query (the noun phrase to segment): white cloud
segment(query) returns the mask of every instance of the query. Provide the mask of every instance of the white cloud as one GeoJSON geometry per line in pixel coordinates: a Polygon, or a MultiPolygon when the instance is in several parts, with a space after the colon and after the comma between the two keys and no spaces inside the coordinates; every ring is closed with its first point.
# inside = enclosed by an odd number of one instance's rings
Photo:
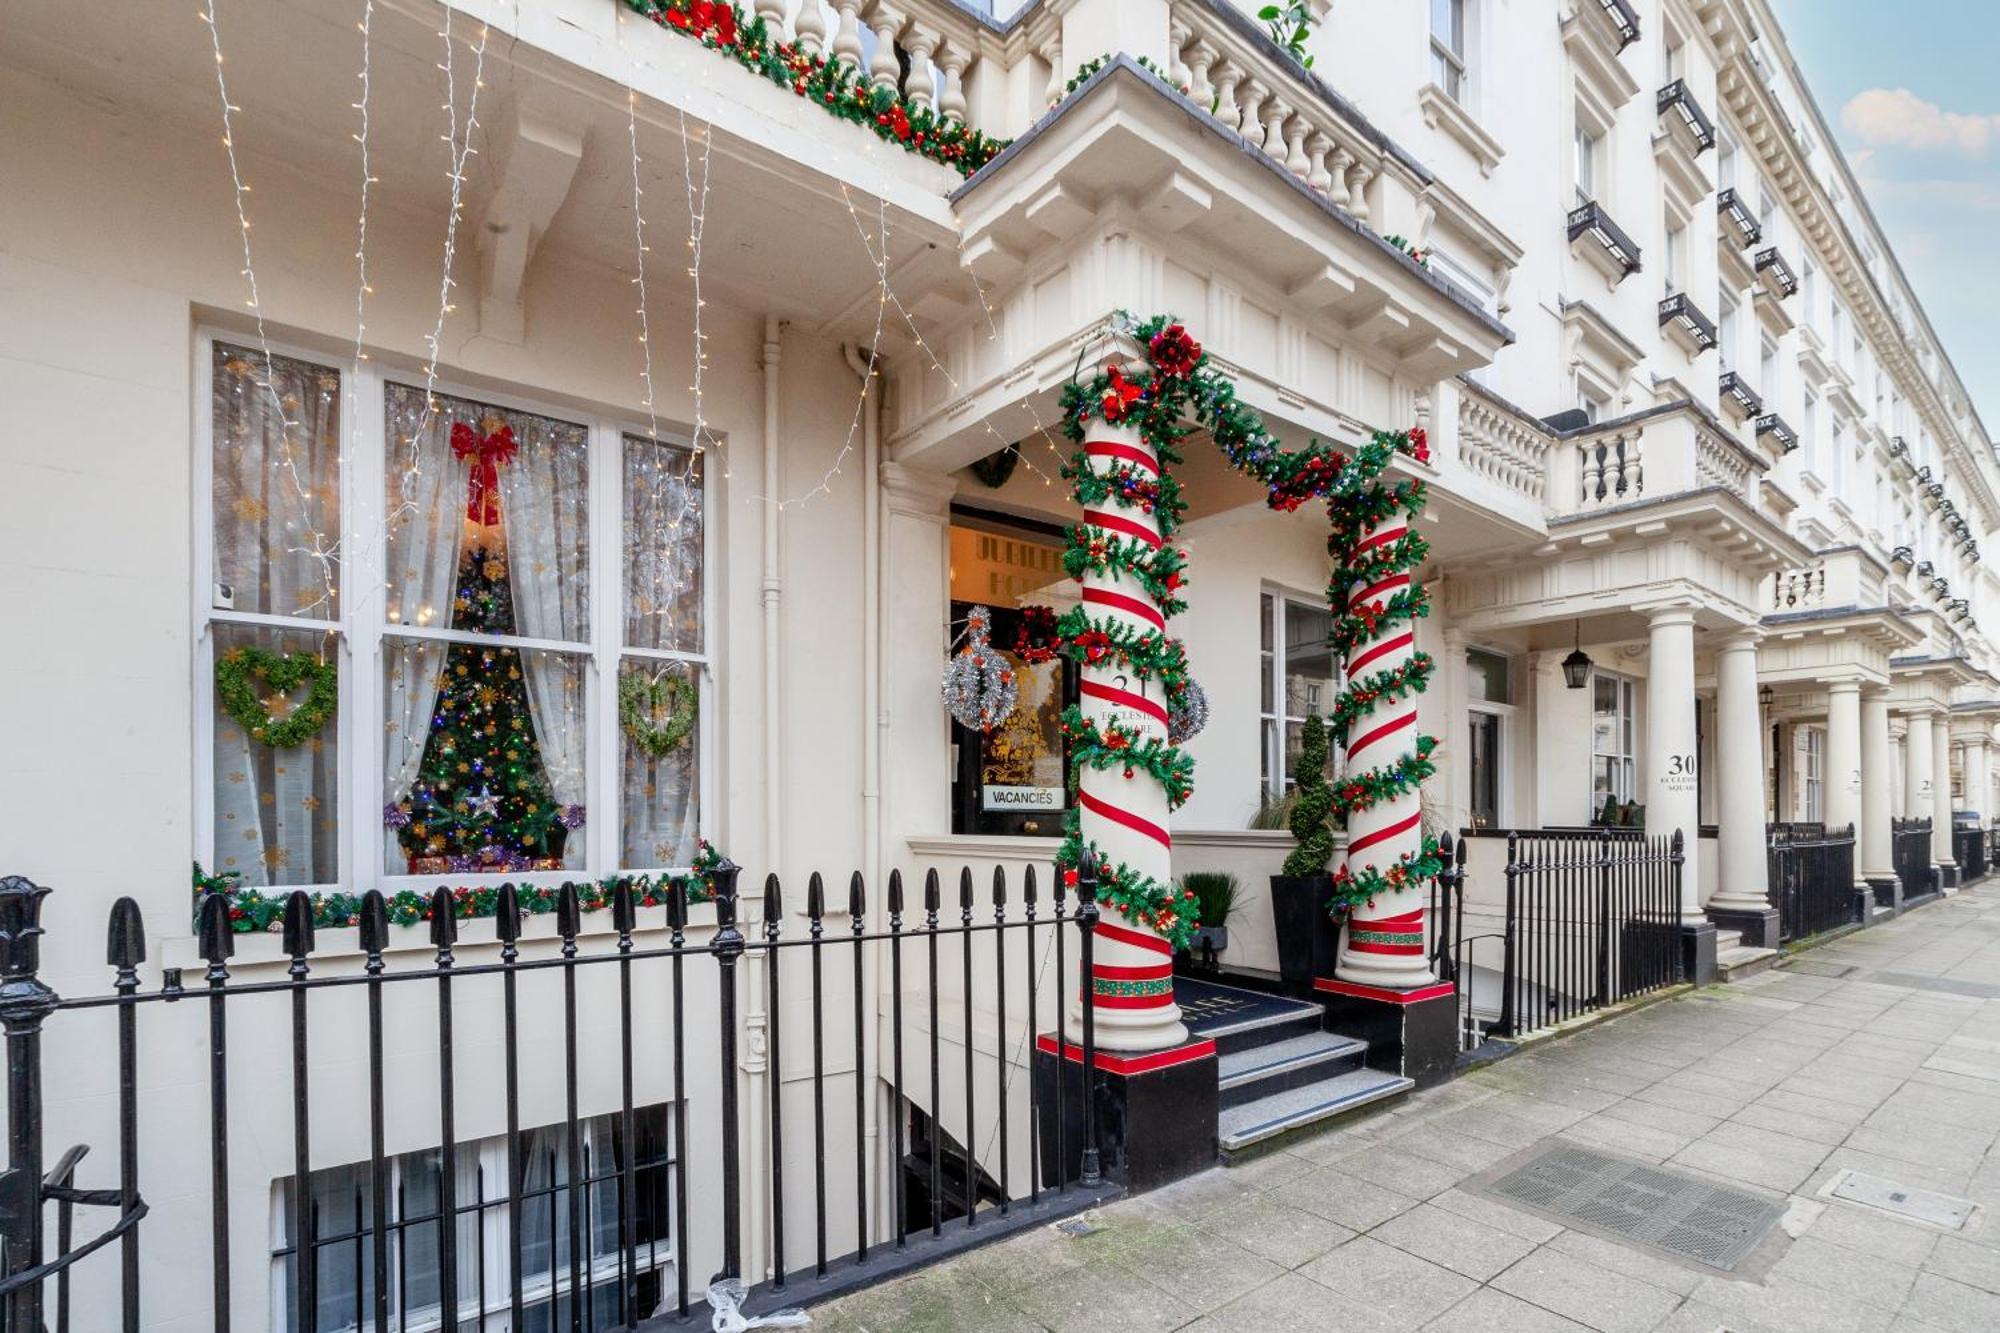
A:
{"type": "Polygon", "coordinates": [[[2000,136],[2000,115],[1969,114],[1947,111],[1906,89],[1873,88],[1862,91],[1847,102],[1840,115],[1843,126],[1866,144],[1926,150],[1948,150],[1981,157],[2000,136]]]}

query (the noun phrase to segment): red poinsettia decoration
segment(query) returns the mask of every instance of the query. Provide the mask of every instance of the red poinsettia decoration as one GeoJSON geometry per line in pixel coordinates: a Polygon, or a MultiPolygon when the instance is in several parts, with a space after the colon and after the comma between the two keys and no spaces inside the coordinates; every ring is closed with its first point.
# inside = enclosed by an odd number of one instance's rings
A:
{"type": "Polygon", "coordinates": [[[1194,341],[1181,324],[1168,324],[1151,338],[1149,345],[1153,364],[1162,375],[1174,378],[1183,378],[1193,373],[1202,353],[1199,344],[1194,341]]]}
{"type": "Polygon", "coordinates": [[[1108,384],[1100,405],[1103,419],[1107,424],[1117,424],[1125,418],[1134,404],[1140,400],[1144,392],[1143,386],[1125,379],[1120,369],[1114,365],[1107,372],[1108,384]]]}
{"type": "Polygon", "coordinates": [[[1415,427],[1409,433],[1411,456],[1420,462],[1426,463],[1430,461],[1431,455],[1426,432],[1422,427],[1415,427]]]}
{"type": "Polygon", "coordinates": [[[1077,636],[1076,643],[1082,649],[1086,663],[1094,664],[1103,660],[1110,652],[1111,644],[1108,634],[1101,630],[1088,630],[1077,636]]]}

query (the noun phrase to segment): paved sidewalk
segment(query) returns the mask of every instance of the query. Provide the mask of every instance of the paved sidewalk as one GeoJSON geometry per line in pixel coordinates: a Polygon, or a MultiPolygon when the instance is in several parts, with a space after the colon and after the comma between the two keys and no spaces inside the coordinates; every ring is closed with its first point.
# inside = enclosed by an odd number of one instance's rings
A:
{"type": "Polygon", "coordinates": [[[1602,1333],[1859,1333],[2000,1330],[2000,907],[2000,880],[1793,959],[1784,970],[1651,1006],[1405,1100],[1396,1109],[1089,1215],[1098,1231],[1073,1239],[1043,1228],[812,1311],[823,1333],[1016,1330],[1189,1331],[1598,1330],[1602,1333]],[[1649,1251],[1575,1231],[1459,1186],[1552,1136],[1695,1171],[1790,1199],[1781,1234],[1744,1266],[1759,1276],[1718,1276],[1649,1251]],[[1963,1232],[1950,1234],[1817,1193],[1843,1167],[1983,1204],[1963,1232]]]}

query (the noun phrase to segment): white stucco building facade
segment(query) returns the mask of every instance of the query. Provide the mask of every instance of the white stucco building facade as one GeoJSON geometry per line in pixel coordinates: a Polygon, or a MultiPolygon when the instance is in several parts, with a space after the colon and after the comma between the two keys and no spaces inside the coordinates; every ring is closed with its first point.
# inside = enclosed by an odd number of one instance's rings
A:
{"type": "MultiPolygon", "coordinates": [[[[1761,0],[1477,0],[1319,6],[1308,74],[1230,0],[1045,0],[998,19],[945,0],[750,7],[902,99],[1011,145],[970,177],[799,96],[617,0],[317,0],[158,12],[29,0],[1,42],[0,396],[10,403],[0,584],[16,647],[0,667],[2,870],[51,886],[42,975],[62,995],[104,992],[103,919],[121,895],[145,912],[150,987],[167,967],[200,977],[184,866],[282,892],[486,888],[685,868],[704,839],[803,909],[806,875],[884,877],[1049,864],[1063,807],[1059,666],[1043,670],[1005,750],[946,716],[937,681],[970,605],[993,607],[1007,648],[1026,607],[1066,608],[1060,388],[1106,349],[1115,312],[1176,314],[1288,443],[1418,425],[1429,433],[1431,615],[1417,633],[1441,667],[1421,720],[1441,741],[1428,821],[1458,834],[1623,823],[1688,839],[1685,908],[1753,938],[1763,930],[1768,823],[1855,825],[1857,886],[1900,903],[1891,821],[1932,818],[1931,866],[1952,885],[1951,815],[1997,815],[2000,586],[1980,558],[2000,519],[1994,446],[1761,0]],[[413,836],[434,751],[417,742],[458,649],[510,653],[539,739],[535,847],[500,861],[413,836]],[[272,758],[217,693],[217,663],[244,649],[318,654],[336,702],[309,745],[272,758]],[[511,619],[468,628],[469,534],[502,527],[511,619]],[[620,716],[628,679],[693,709],[682,743],[647,752],[620,716]],[[488,523],[451,429],[515,439],[488,523]]],[[[1324,519],[1281,514],[1197,436],[1187,443],[1189,612],[1175,625],[1210,704],[1191,800],[1174,816],[1175,871],[1232,870],[1244,883],[1229,962],[1251,974],[1278,969],[1266,879],[1291,843],[1256,817],[1286,791],[1299,722],[1330,700],[1324,519]]],[[[162,1022],[178,1046],[146,1061],[149,1328],[207,1326],[205,1157],[199,1029],[162,1022]]],[[[231,1142],[237,1326],[291,1328],[273,1251],[293,1150],[277,1111],[231,1142]]],[[[49,1096],[71,1139],[116,1141],[101,1014],[51,1051],[49,1096]]],[[[883,1040],[835,1040],[837,1096],[868,1107],[827,1149],[890,1183],[883,1040]]],[[[369,1156],[348,1079],[362,1054],[351,1027],[316,1032],[315,1172],[369,1156]]],[[[796,1151],[810,1153],[808,1065],[765,1063],[761,978],[748,978],[741,1080],[754,1117],[779,1085],[796,1151]]],[[[231,1035],[244,1124],[285,1100],[285,1015],[276,1005],[231,1035]]],[[[1026,1068],[1021,1033],[949,974],[940,990],[979,1015],[978,1059],[1026,1068]]],[[[616,1052],[602,1031],[584,1043],[582,1114],[617,1106],[616,1052]]],[[[418,1009],[390,1021],[392,1069],[429,1070],[435,1041],[418,1009]]],[[[389,1153],[435,1146],[436,1110],[420,1098],[391,1122],[389,1153]]],[[[490,1144],[505,1126],[499,1101],[461,1091],[460,1138],[490,1144]]],[[[237,940],[238,980],[284,978],[276,936],[237,940]]],[[[749,1200],[745,1271],[769,1266],[768,1214],[749,1200]]],[[[561,1085],[527,1088],[523,1123],[561,1119],[561,1085]]],[[[320,935],[327,969],[361,966],[351,930],[320,935]]],[[[559,1008],[524,1015],[527,1044],[561,1044],[559,1008]]],[[[1474,837],[1473,883],[1491,886],[1502,843],[1474,837]]],[[[745,1172],[768,1172],[769,1121],[755,1120],[745,1172]]],[[[714,1163],[690,1157],[688,1195],[712,1199],[714,1163]]],[[[860,979],[879,1008],[890,984],[873,950],[860,979]]],[[[808,1172],[787,1175],[794,1218],[812,1213],[808,1172]]],[[[398,926],[392,960],[430,948],[416,924],[398,926]]],[[[469,924],[461,962],[491,961],[497,947],[469,924]]],[[[664,1104],[666,1072],[642,1066],[640,1102],[664,1104]]],[[[852,1248],[854,1197],[832,1208],[837,1244],[852,1248]]],[[[926,1109],[957,1135],[966,1116],[947,1099],[926,1109]]],[[[812,1017],[796,986],[784,1020],[797,1033],[812,1017]]],[[[659,942],[664,910],[643,909],[638,937],[659,942]]]]}

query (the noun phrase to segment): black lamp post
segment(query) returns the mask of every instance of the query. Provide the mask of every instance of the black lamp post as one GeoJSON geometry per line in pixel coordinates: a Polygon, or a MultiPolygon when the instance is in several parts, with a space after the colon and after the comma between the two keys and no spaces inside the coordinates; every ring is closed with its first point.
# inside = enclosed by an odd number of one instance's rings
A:
{"type": "Polygon", "coordinates": [[[1576,626],[1576,646],[1572,652],[1564,658],[1560,665],[1568,688],[1573,689],[1583,689],[1588,682],[1592,666],[1592,660],[1580,649],[1580,620],[1576,626]]]}

